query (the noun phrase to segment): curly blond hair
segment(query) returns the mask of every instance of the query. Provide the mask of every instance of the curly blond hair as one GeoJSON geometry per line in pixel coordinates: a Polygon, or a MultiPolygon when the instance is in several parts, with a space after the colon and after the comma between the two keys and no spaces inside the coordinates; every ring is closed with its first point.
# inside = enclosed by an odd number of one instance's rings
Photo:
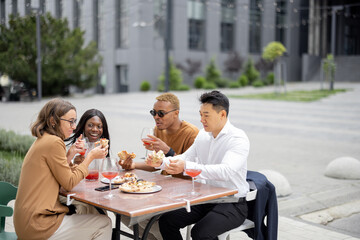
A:
{"type": "Polygon", "coordinates": [[[174,108],[180,110],[180,106],[179,99],[174,94],[170,93],[164,93],[162,94],[157,97],[156,96],[156,100],[160,101],[164,101],[169,102],[173,105],[174,108]]]}

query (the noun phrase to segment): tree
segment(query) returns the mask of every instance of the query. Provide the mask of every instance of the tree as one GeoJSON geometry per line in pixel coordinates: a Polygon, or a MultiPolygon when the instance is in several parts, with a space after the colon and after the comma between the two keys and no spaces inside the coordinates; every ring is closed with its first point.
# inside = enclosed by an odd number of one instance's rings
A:
{"type": "MultiPolygon", "coordinates": [[[[183,81],[182,77],[182,73],[174,64],[172,60],[173,59],[170,59],[169,74],[169,89],[172,90],[179,90],[182,85],[182,81],[183,81]]],[[[165,78],[164,73],[160,75],[159,79],[160,83],[158,87],[159,92],[160,91],[164,91],[165,87],[165,78]]]]}
{"type": "MultiPolygon", "coordinates": [[[[286,48],[284,47],[282,43],[274,41],[272,42],[271,42],[265,47],[262,55],[263,59],[274,63],[274,73],[275,77],[274,82],[275,86],[281,85],[279,83],[279,81],[281,77],[281,67],[278,63],[278,59],[286,52],[286,48]]],[[[275,88],[275,92],[277,92],[277,88],[275,88]]]]}
{"type": "Polygon", "coordinates": [[[333,55],[332,54],[328,54],[326,59],[323,59],[323,68],[325,75],[325,79],[330,83],[329,88],[331,90],[335,89],[334,88],[334,81],[336,66],[333,55]]]}
{"type": "Polygon", "coordinates": [[[260,74],[255,67],[252,59],[250,58],[249,58],[245,66],[243,74],[247,76],[249,83],[250,84],[251,84],[259,78],[260,74]]]}
{"type": "MultiPolygon", "coordinates": [[[[84,32],[77,28],[73,30],[69,30],[67,20],[53,18],[49,13],[40,18],[41,26],[42,86],[43,95],[46,96],[57,94],[62,94],[70,85],[74,85],[82,89],[90,88],[96,85],[98,73],[98,69],[102,60],[98,53],[95,42],[90,42],[85,48],[83,38],[84,32]]],[[[8,26],[4,25],[0,25],[0,71],[8,74],[13,79],[22,82],[29,88],[36,88],[37,84],[37,72],[36,25],[36,19],[34,15],[22,17],[11,15],[8,26]]]]}
{"type": "Polygon", "coordinates": [[[265,60],[267,60],[271,62],[273,62],[281,56],[286,52],[286,48],[284,47],[282,43],[274,41],[272,42],[270,42],[264,49],[262,56],[265,60]]]}
{"type": "Polygon", "coordinates": [[[199,72],[200,72],[201,65],[201,61],[194,60],[188,59],[186,59],[187,67],[180,63],[176,64],[176,67],[180,69],[182,71],[186,73],[189,77],[193,77],[193,75],[199,72]]]}
{"type": "Polygon", "coordinates": [[[214,58],[213,57],[208,65],[207,64],[205,75],[206,81],[210,83],[214,83],[216,84],[219,80],[220,82],[221,77],[221,73],[216,66],[214,58]]]}

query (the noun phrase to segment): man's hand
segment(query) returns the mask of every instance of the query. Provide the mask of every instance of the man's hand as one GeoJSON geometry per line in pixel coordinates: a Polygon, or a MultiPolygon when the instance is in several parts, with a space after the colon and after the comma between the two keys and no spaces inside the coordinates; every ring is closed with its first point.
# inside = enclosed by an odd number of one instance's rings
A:
{"type": "Polygon", "coordinates": [[[153,160],[153,156],[150,154],[149,154],[146,159],[145,162],[148,166],[155,167],[157,167],[161,166],[161,165],[163,161],[164,160],[157,161],[159,162],[154,162],[153,160]]]}
{"type": "Polygon", "coordinates": [[[174,160],[170,160],[170,164],[166,164],[166,168],[165,169],[167,173],[172,174],[178,174],[183,172],[185,167],[185,161],[181,159],[172,159],[174,160]]]}
{"type": "Polygon", "coordinates": [[[152,135],[146,135],[153,140],[149,141],[145,141],[143,145],[147,150],[155,150],[157,153],[160,149],[161,150],[166,154],[169,152],[170,148],[168,145],[159,138],[156,137],[152,135]]]}
{"type": "Polygon", "coordinates": [[[134,163],[132,158],[130,154],[127,158],[128,159],[122,160],[119,161],[119,165],[124,169],[126,170],[130,170],[135,169],[135,163],[134,163]]]}

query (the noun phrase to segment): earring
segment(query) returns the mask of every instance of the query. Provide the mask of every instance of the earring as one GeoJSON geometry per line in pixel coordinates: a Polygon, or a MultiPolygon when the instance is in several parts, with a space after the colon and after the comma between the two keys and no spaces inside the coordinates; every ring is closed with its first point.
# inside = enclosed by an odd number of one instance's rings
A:
{"type": "Polygon", "coordinates": [[[55,128],[55,125],[52,125],[52,128],[55,128]]]}

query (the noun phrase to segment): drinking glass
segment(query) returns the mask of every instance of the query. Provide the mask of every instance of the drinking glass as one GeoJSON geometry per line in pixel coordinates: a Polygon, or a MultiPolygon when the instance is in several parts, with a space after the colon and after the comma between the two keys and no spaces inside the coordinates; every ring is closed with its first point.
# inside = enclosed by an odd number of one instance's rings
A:
{"type": "MultiPolygon", "coordinates": [[[[153,128],[143,128],[141,135],[141,139],[145,145],[150,145],[151,143],[149,142],[153,141],[152,139],[147,136],[149,135],[153,135],[154,133],[153,128]]],[[[147,155],[148,153],[146,148],[146,153],[144,159],[148,158],[147,157],[147,155]]]]}
{"type": "Polygon", "coordinates": [[[192,177],[192,191],[188,194],[191,196],[199,196],[200,194],[200,193],[195,191],[194,184],[195,177],[199,175],[200,174],[202,170],[198,168],[194,167],[196,168],[189,168],[185,169],[185,173],[190,176],[192,177]]]}
{"type": "Polygon", "coordinates": [[[85,137],[83,138],[84,144],[84,151],[79,153],[80,155],[85,156],[86,153],[88,153],[88,147],[89,141],[87,137],[85,137]]]}
{"type": "Polygon", "coordinates": [[[101,174],[106,178],[109,180],[109,194],[105,196],[105,198],[110,199],[115,196],[111,194],[111,183],[112,179],[116,177],[119,173],[119,167],[117,162],[115,158],[107,157],[102,160],[101,169],[101,174]]]}

